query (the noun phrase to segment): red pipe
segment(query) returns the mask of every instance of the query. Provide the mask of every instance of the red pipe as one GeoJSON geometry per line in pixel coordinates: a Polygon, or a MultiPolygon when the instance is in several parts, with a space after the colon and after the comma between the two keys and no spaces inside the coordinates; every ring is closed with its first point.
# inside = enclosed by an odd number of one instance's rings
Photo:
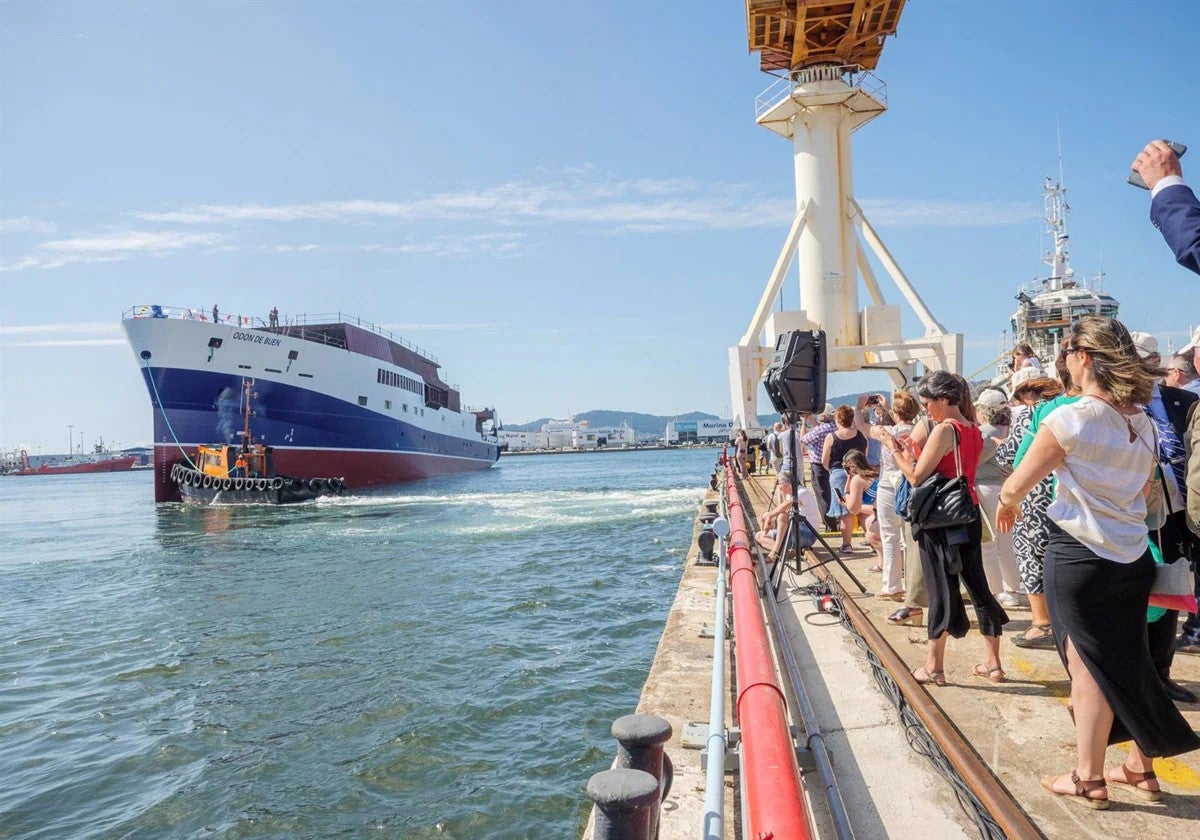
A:
{"type": "Polygon", "coordinates": [[[725,463],[730,526],[730,576],[733,601],[734,637],[736,641],[738,690],[736,712],[741,731],[742,754],[740,764],[746,799],[744,803],[749,840],[808,840],[811,836],[786,708],[786,699],[777,681],[769,642],[762,614],[758,582],[749,548],[750,537],[731,465],[725,463]]]}

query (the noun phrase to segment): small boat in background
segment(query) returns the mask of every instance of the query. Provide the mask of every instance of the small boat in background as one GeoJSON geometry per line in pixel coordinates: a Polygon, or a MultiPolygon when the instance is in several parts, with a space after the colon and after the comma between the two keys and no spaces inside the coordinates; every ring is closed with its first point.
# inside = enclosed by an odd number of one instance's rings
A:
{"type": "Polygon", "coordinates": [[[253,442],[250,427],[253,379],[244,382],[244,396],[242,441],[240,445],[216,444],[199,446],[194,457],[171,465],[170,475],[184,501],[208,504],[287,504],[307,501],[323,496],[335,496],[346,492],[346,481],[339,477],[315,477],[307,478],[276,474],[272,447],[253,442]]]}
{"type": "Polygon", "coordinates": [[[140,456],[132,454],[113,453],[104,450],[102,443],[96,447],[96,452],[90,455],[68,455],[63,458],[33,463],[27,451],[23,449],[9,455],[0,464],[0,476],[30,476],[103,473],[130,471],[140,460],[140,456]]]}

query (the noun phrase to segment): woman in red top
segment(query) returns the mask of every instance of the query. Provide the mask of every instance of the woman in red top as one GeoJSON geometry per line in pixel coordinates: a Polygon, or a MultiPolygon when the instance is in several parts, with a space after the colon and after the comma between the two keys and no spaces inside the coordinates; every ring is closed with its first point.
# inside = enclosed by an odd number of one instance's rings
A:
{"type": "Polygon", "coordinates": [[[935,472],[952,479],[958,474],[959,466],[967,479],[972,499],[976,504],[976,516],[970,524],[956,528],[922,529],[916,538],[929,599],[927,618],[929,644],[926,664],[912,671],[918,682],[945,685],[944,656],[947,635],[962,639],[971,627],[960,589],[960,578],[970,594],[986,646],[985,662],[974,667],[973,675],[995,682],[1004,682],[1005,676],[1000,662],[999,641],[1002,626],[1009,618],[991,593],[984,570],[981,550],[982,526],[974,477],[983,445],[966,381],[960,376],[944,371],[933,371],[921,379],[916,391],[926,412],[936,425],[919,453],[911,442],[884,441],[884,445],[895,452],[896,465],[915,487],[935,472]]]}

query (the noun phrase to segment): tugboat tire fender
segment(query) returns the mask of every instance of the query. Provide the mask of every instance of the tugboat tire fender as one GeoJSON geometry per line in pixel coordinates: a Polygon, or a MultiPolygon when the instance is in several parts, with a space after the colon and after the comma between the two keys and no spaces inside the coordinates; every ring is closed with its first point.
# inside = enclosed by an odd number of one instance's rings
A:
{"type": "Polygon", "coordinates": [[[271,480],[271,488],[275,490],[279,490],[283,488],[284,484],[284,479],[277,477],[272,479],[271,480]]]}
{"type": "Polygon", "coordinates": [[[331,491],[337,493],[345,489],[345,484],[344,480],[337,478],[332,478],[328,480],[328,486],[331,491]]]}
{"type": "Polygon", "coordinates": [[[245,485],[246,479],[239,477],[234,479],[233,480],[233,489],[239,491],[245,489],[245,485]]]}
{"type": "Polygon", "coordinates": [[[233,487],[233,479],[226,478],[221,480],[221,489],[225,491],[230,491],[233,487]]]}
{"type": "Polygon", "coordinates": [[[213,480],[211,476],[205,475],[201,480],[201,487],[204,489],[212,489],[213,485],[213,480]]]}
{"type": "Polygon", "coordinates": [[[293,491],[298,492],[302,490],[304,485],[303,481],[300,479],[292,479],[290,486],[293,491]]]}
{"type": "Polygon", "coordinates": [[[325,487],[325,480],[318,478],[309,479],[308,485],[310,490],[316,493],[320,493],[325,487]]]}

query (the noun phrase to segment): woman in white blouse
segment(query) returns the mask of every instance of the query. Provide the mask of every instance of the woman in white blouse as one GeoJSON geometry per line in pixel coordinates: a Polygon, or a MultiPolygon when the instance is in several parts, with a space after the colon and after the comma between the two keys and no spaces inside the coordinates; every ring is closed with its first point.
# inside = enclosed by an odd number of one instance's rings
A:
{"type": "Polygon", "coordinates": [[[996,517],[999,531],[1009,532],[1020,513],[1020,500],[1052,470],[1058,481],[1056,498],[1048,510],[1051,532],[1045,555],[1045,592],[1056,644],[1071,681],[1071,705],[1077,736],[1077,765],[1072,773],[1042,778],[1042,785],[1053,794],[1098,810],[1109,807],[1107,784],[1121,785],[1149,802],[1161,797],[1151,760],[1200,748],[1200,739],[1175,708],[1156,674],[1146,641],[1146,608],[1156,569],[1148,547],[1146,494],[1159,491],[1152,476],[1158,453],[1152,421],[1137,407],[1149,400],[1155,377],[1162,373],[1140,360],[1126,327],[1112,319],[1088,315],[1076,323],[1063,341],[1061,353],[1072,380],[1082,388],[1082,399],[1054,410],[1044,420],[1026,456],[1003,485],[996,517]],[[1103,765],[1107,745],[1132,740],[1129,760],[1105,773],[1103,765]]]}

